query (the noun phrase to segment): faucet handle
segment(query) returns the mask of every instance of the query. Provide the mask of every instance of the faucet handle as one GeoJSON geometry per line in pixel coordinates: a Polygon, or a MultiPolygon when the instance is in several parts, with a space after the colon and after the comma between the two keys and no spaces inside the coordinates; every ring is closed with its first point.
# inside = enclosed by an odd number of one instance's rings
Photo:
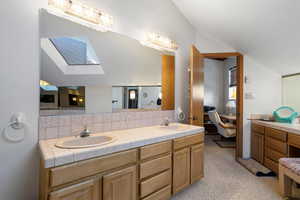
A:
{"type": "Polygon", "coordinates": [[[170,122],[168,117],[165,117],[161,125],[165,126],[169,126],[170,122]]]}
{"type": "Polygon", "coordinates": [[[80,137],[88,137],[91,133],[90,129],[89,131],[87,124],[86,126],[85,124],[84,129],[80,134],[80,137]]]}

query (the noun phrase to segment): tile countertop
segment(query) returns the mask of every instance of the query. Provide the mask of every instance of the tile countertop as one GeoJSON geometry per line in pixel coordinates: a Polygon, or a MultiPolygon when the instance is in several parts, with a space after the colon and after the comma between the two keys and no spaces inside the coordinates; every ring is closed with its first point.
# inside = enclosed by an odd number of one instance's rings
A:
{"type": "Polygon", "coordinates": [[[264,126],[272,128],[277,129],[291,133],[298,134],[300,135],[300,124],[296,123],[298,124],[291,124],[275,122],[271,122],[259,120],[251,120],[253,123],[264,126]]]}
{"type": "Polygon", "coordinates": [[[139,128],[107,132],[92,134],[94,136],[101,135],[105,135],[112,136],[117,140],[113,142],[105,145],[91,148],[71,149],[64,149],[56,147],[55,145],[58,140],[64,140],[72,138],[72,137],[61,138],[59,139],[41,140],[39,143],[41,157],[44,161],[45,168],[55,167],[79,161],[97,157],[117,152],[131,149],[147,145],[160,142],[177,138],[194,134],[204,132],[204,128],[202,127],[176,123],[171,123],[169,127],[155,126],[139,128]],[[179,126],[178,130],[175,129],[179,126]]]}

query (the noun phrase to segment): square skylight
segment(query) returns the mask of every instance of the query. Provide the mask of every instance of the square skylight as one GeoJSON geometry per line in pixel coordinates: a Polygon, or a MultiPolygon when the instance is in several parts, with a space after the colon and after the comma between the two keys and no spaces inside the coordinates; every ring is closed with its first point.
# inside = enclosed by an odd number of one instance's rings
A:
{"type": "Polygon", "coordinates": [[[99,65],[100,63],[96,54],[92,46],[88,40],[88,39],[77,37],[57,37],[55,38],[51,38],[49,39],[56,49],[64,59],[68,65],[99,65]]]}

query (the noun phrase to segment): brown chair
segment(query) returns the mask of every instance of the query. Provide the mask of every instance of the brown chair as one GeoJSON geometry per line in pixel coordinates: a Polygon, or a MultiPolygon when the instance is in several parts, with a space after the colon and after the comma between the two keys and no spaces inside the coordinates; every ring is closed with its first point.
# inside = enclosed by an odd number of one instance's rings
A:
{"type": "Polygon", "coordinates": [[[294,181],[299,184],[300,182],[300,158],[281,158],[279,161],[279,182],[280,192],[283,197],[292,197],[292,185],[293,181],[294,181]]]}

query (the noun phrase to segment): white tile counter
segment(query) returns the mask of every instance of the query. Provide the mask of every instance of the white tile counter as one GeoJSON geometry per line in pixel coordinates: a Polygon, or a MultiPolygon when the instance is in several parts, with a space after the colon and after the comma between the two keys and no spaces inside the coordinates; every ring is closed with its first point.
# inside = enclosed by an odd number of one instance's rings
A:
{"type": "MultiPolygon", "coordinates": [[[[204,128],[196,126],[182,124],[176,123],[172,123],[169,127],[155,126],[123,130],[113,131],[93,134],[93,136],[101,135],[105,135],[113,137],[117,140],[113,142],[105,145],[91,148],[73,149],[64,149],[56,147],[55,145],[58,140],[65,140],[73,137],[69,137],[57,139],[43,140],[39,142],[39,146],[42,159],[44,160],[45,168],[55,167],[79,161],[97,157],[117,152],[135,148],[151,144],[173,139],[190,135],[198,133],[204,133],[204,128]]],[[[300,127],[299,132],[300,134],[300,127]]]]}
{"type": "Polygon", "coordinates": [[[252,120],[253,123],[267,127],[276,129],[284,131],[291,133],[298,134],[300,135],[300,124],[290,124],[286,123],[272,122],[257,120],[252,120]]]}

